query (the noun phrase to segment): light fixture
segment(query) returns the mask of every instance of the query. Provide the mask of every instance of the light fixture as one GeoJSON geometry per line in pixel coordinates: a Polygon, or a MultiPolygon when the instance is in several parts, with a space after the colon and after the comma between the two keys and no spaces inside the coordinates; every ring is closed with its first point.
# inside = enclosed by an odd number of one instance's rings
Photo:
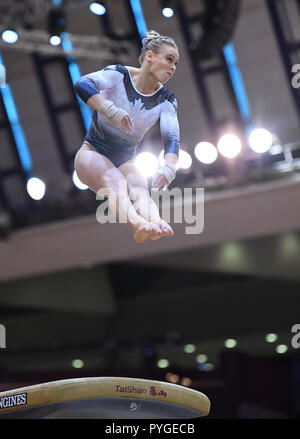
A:
{"type": "Polygon", "coordinates": [[[186,151],[182,149],[179,150],[178,164],[177,162],[178,168],[180,168],[186,170],[190,168],[192,164],[192,158],[190,154],[186,151]]]}
{"type": "Polygon", "coordinates": [[[31,177],[27,182],[27,191],[31,198],[35,200],[39,200],[43,198],[45,194],[46,187],[44,182],[40,179],[35,177],[31,177]]]}
{"type": "Polygon", "coordinates": [[[218,142],[217,146],[219,151],[224,157],[229,158],[233,158],[237,156],[241,151],[241,142],[238,136],[232,133],[227,133],[223,135],[222,135],[218,142]]]}
{"type": "Polygon", "coordinates": [[[266,335],[265,339],[268,343],[272,343],[276,341],[278,338],[277,334],[271,333],[270,333],[266,335]]]}
{"type": "Polygon", "coordinates": [[[77,368],[78,369],[83,367],[84,366],[84,362],[80,359],[74,359],[72,362],[72,366],[73,368],[77,368]]]}
{"type": "Polygon", "coordinates": [[[157,362],[157,366],[160,368],[167,368],[169,365],[169,361],[166,359],[161,359],[157,362]]]}
{"type": "Polygon", "coordinates": [[[106,9],[104,5],[100,2],[92,2],[89,7],[90,11],[96,15],[104,15],[106,13],[106,9]]]}
{"type": "Polygon", "coordinates": [[[201,363],[205,363],[206,362],[208,358],[207,359],[207,355],[203,354],[200,354],[196,357],[196,361],[201,364],[201,363]]]}
{"type": "Polygon", "coordinates": [[[286,353],[288,349],[287,345],[281,344],[276,347],[276,352],[280,354],[286,353]]]}
{"type": "Polygon", "coordinates": [[[155,155],[149,152],[143,152],[139,154],[138,154],[134,162],[136,166],[139,170],[144,176],[149,177],[153,175],[157,169],[158,167],[158,160],[155,156],[155,155]]]}
{"type": "Polygon", "coordinates": [[[272,134],[267,130],[263,128],[256,128],[250,133],[248,141],[251,148],[254,152],[259,153],[264,153],[268,151],[271,147],[273,142],[272,134]]]}
{"type": "Polygon", "coordinates": [[[203,141],[204,142],[200,142],[195,146],[194,153],[196,157],[201,163],[206,164],[211,164],[216,161],[218,154],[218,152],[216,148],[213,144],[209,142],[203,141]]]}
{"type": "Polygon", "coordinates": [[[174,10],[172,6],[172,2],[169,0],[162,0],[160,1],[161,11],[162,15],[167,18],[171,18],[174,14],[174,10]]]}
{"type": "Polygon", "coordinates": [[[188,344],[184,346],[184,352],[189,353],[193,353],[196,349],[195,345],[191,344],[188,344]]]}
{"type": "Polygon", "coordinates": [[[8,30],[3,31],[1,36],[2,36],[3,41],[9,44],[13,44],[17,42],[19,38],[17,32],[11,29],[6,29],[8,30]]]}
{"type": "Polygon", "coordinates": [[[59,36],[55,35],[53,35],[52,37],[51,35],[49,42],[50,40],[50,44],[54,46],[58,46],[61,42],[61,38],[59,36]]]}
{"type": "Polygon", "coordinates": [[[225,344],[224,342],[225,347],[230,349],[236,347],[237,343],[238,342],[234,339],[229,339],[225,340],[225,344]]]}

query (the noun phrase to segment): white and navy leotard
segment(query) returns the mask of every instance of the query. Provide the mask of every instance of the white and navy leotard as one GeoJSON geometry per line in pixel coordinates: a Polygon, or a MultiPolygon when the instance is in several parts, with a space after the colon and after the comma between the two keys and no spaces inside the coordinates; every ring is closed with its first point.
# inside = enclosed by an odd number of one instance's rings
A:
{"type": "Polygon", "coordinates": [[[101,70],[81,77],[75,84],[75,91],[85,103],[92,96],[100,92],[105,99],[110,100],[118,107],[125,110],[132,119],[134,127],[133,133],[129,135],[113,124],[100,113],[94,110],[90,127],[84,139],[100,153],[107,157],[118,167],[123,163],[134,158],[137,147],[148,130],[160,119],[160,127],[165,153],[171,152],[179,155],[179,126],[177,116],[177,102],[174,94],[170,92],[162,85],[153,94],[145,95],[137,91],[133,83],[128,69],[124,66],[118,64],[108,66],[101,70]]]}

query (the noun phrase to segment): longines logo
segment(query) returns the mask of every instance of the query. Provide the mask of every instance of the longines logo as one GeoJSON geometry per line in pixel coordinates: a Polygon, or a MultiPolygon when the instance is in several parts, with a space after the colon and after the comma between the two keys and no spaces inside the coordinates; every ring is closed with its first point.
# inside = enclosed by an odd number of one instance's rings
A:
{"type": "Polygon", "coordinates": [[[13,407],[21,405],[26,405],[27,403],[27,393],[20,393],[22,394],[18,394],[9,396],[0,397],[0,409],[4,409],[6,408],[13,407]]]}

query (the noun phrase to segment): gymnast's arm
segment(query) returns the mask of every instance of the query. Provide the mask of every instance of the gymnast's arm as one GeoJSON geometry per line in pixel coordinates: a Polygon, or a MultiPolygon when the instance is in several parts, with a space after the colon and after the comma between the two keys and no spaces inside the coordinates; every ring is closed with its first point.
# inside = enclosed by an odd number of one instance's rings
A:
{"type": "Polygon", "coordinates": [[[112,123],[116,125],[128,134],[131,134],[133,130],[132,120],[126,111],[115,106],[113,102],[104,98],[101,94],[101,90],[112,88],[119,79],[118,76],[120,73],[113,70],[102,70],[102,71],[91,73],[81,77],[75,83],[74,87],[77,94],[88,106],[104,115],[112,123]]]}
{"type": "Polygon", "coordinates": [[[175,98],[172,102],[168,101],[164,103],[160,118],[160,126],[164,149],[164,158],[165,162],[164,165],[159,168],[152,181],[152,187],[159,188],[163,187],[165,188],[174,180],[176,172],[176,168],[175,166],[178,161],[180,140],[180,133],[177,115],[177,102],[175,98]]]}

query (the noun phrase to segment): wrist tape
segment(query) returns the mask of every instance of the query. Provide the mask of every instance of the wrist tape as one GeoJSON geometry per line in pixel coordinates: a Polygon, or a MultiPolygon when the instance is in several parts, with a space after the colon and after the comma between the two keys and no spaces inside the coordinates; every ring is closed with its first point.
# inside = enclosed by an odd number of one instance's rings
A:
{"type": "Polygon", "coordinates": [[[102,114],[114,124],[116,125],[120,125],[123,118],[128,114],[126,111],[115,106],[113,102],[109,100],[105,100],[101,106],[100,110],[102,114]]]}
{"type": "Polygon", "coordinates": [[[157,172],[158,173],[162,174],[166,179],[168,183],[168,185],[175,179],[176,171],[176,167],[173,165],[169,163],[165,163],[164,166],[160,167],[157,172]]]}

